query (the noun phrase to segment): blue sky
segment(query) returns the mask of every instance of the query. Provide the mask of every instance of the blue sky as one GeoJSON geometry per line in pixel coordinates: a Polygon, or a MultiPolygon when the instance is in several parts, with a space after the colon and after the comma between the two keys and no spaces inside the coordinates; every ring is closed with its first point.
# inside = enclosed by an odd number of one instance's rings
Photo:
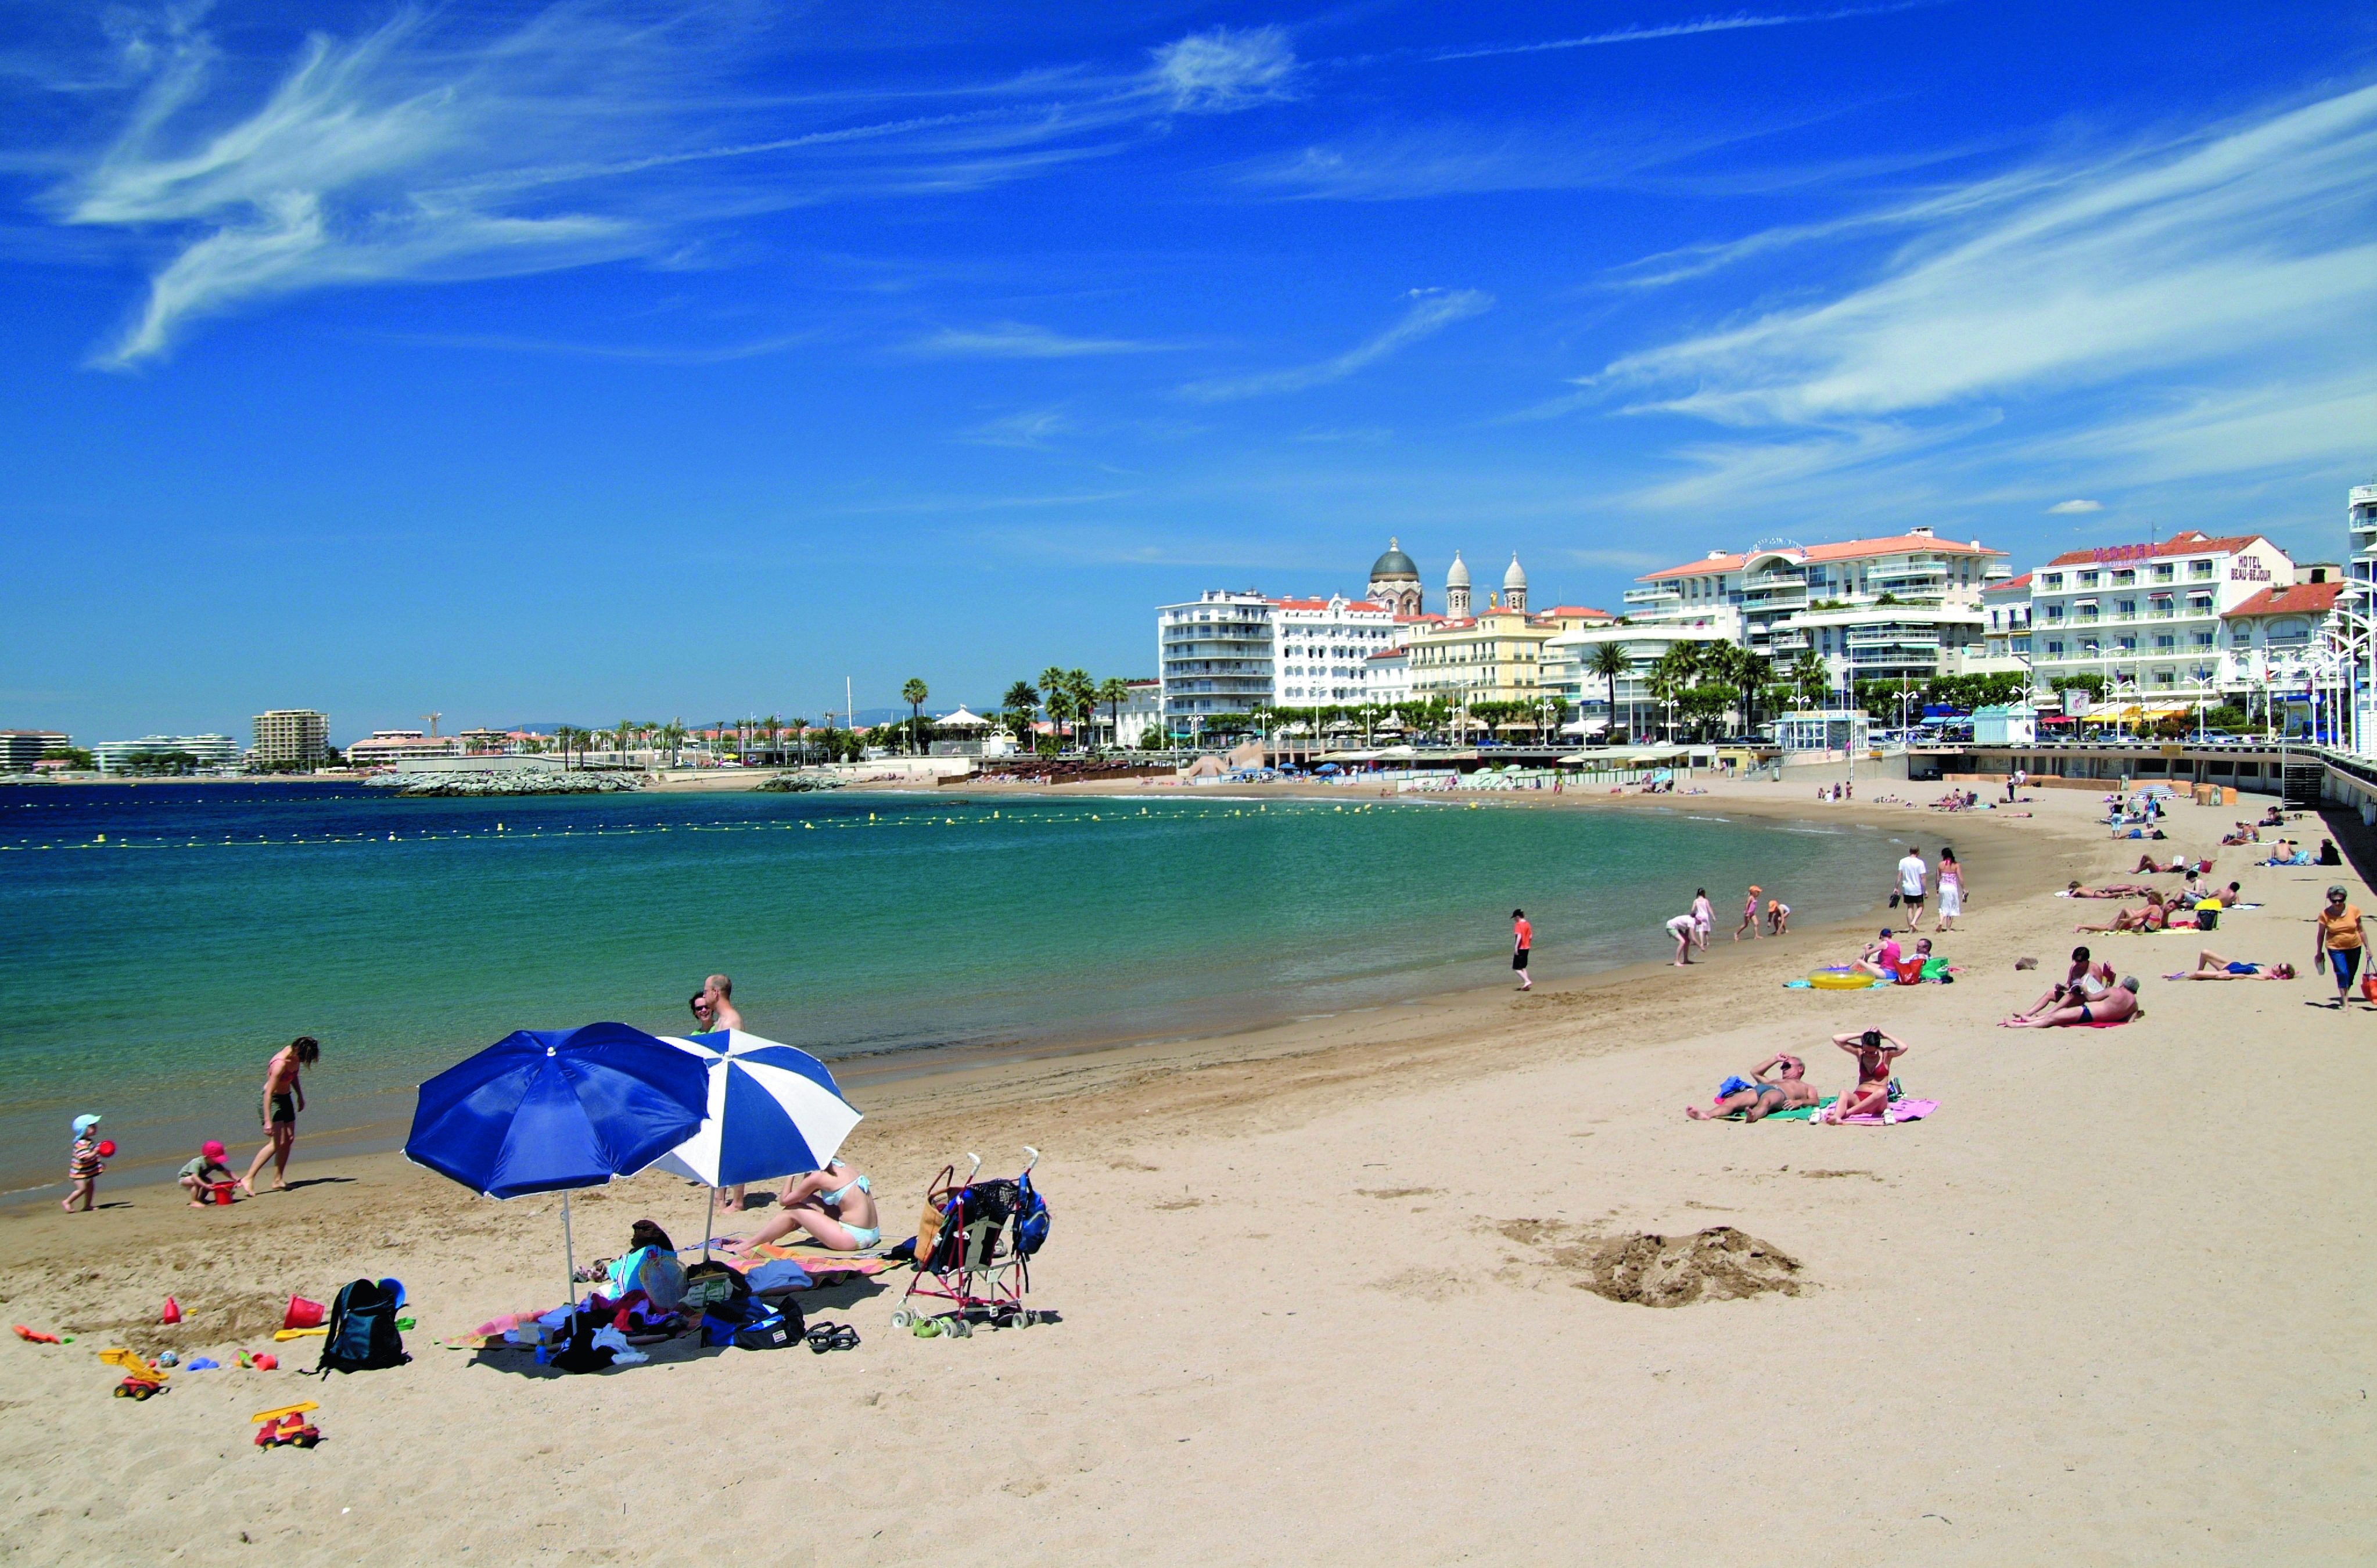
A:
{"type": "Polygon", "coordinates": [[[66,728],[83,738],[225,728],[269,706],[325,707],[340,740],[440,709],[452,723],[820,714],[854,677],[864,708],[921,674],[941,701],[986,698],[1050,662],[1152,675],[1153,604],[1211,587],[1348,590],[1394,534],[1436,587],[1453,550],[1489,568],[1520,552],[1538,600],[1612,604],[1639,571],[1767,536],[1813,540],[1925,524],[2037,557],[2192,526],[2267,532],[2303,559],[2342,553],[2344,490],[2377,470],[2377,11],[2325,5],[1426,6],[3,6],[0,463],[11,606],[0,636],[0,725],[66,728]]]}

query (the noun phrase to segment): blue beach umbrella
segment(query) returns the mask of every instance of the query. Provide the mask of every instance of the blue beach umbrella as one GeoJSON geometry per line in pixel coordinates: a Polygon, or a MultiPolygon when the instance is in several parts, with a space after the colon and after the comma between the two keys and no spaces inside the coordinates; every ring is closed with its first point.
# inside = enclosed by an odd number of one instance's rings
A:
{"type": "Polygon", "coordinates": [[[770,1180],[824,1168],[862,1117],[842,1096],[828,1068],[806,1051],[736,1029],[671,1039],[707,1075],[706,1114],[698,1130],[654,1161],[655,1166],[716,1188],[770,1180]]]}
{"type": "Polygon", "coordinates": [[[700,1063],[683,1050],[623,1024],[603,1022],[570,1030],[520,1030],[421,1085],[406,1157],[488,1196],[502,1199],[556,1189],[564,1194],[565,1249],[574,1277],[574,1252],[569,1238],[567,1192],[638,1171],[693,1134],[705,1111],[705,1076],[700,1063]]]}

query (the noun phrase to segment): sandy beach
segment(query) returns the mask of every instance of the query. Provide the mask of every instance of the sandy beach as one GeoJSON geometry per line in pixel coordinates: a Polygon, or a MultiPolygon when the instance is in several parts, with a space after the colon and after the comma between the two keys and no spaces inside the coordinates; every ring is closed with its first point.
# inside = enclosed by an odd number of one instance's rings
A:
{"type": "MultiPolygon", "coordinates": [[[[1846,993],[1785,990],[1785,980],[1855,955],[1864,924],[1730,944],[1739,888],[1710,888],[1721,920],[1704,967],[1639,966],[1515,994],[1503,970],[1426,1001],[1227,1036],[852,1081],[867,1115],[845,1154],[873,1176],[895,1235],[940,1167],[977,1149],[997,1173],[1035,1144],[1056,1224],[1033,1295],[1061,1322],[951,1342],[889,1329],[906,1273],[809,1295],[807,1312],[854,1323],[864,1344],[832,1355],[663,1349],[656,1364],[574,1378],[437,1341],[562,1293],[558,1203],[484,1201],[391,1155],[294,1162],[295,1192],[197,1213],[172,1189],[102,1185],[99,1213],[0,1219],[0,1288],[10,1321],[78,1336],[64,1348],[8,1341],[0,1372],[9,1562],[682,1562],[854,1565],[931,1561],[1410,1563],[1587,1558],[1690,1562],[2344,1562],[2377,1556],[2371,1225],[2377,1166],[2348,1107],[2377,1018],[2324,1007],[2329,983],[2166,983],[2197,951],[2308,965],[2319,889],[2336,880],[2377,906],[2350,868],[2252,868],[2216,838],[2246,808],[2177,807],[2160,854],[2207,854],[2257,902],[2213,934],[2073,936],[2112,905],[2055,898],[2066,877],[2125,881],[2144,845],[2107,839],[2091,794],[2044,790],[2028,816],[1814,803],[1800,788],[1726,783],[1698,798],[1500,797],[1495,809],[1673,809],[1869,822],[1966,865],[1970,913],[1941,944],[1958,983],[1846,993]],[[410,1367],[317,1382],[284,1372],[183,1372],[162,1399],[113,1400],[96,1348],[263,1349],[286,1298],[381,1274],[402,1277],[418,1305],[410,1367]],[[1802,1052],[1828,1095],[1855,1078],[1829,1034],[1871,1023],[1912,1045],[1899,1075],[1939,1111],[1900,1127],[1693,1124],[1681,1112],[1780,1047],[1802,1052]],[[2144,1017],[2111,1030],[2005,1031],[2083,939],[2144,981],[2144,1017]],[[1654,1246],[1721,1226],[1748,1240],[1701,1243],[1706,1278],[1750,1293],[1662,1308],[1623,1299],[1654,1246]],[[319,1449],[257,1452],[249,1412],[318,1398],[319,1449]],[[168,1293],[188,1321],[154,1326],[168,1293]]],[[[702,1190],[649,1176],[573,1199],[579,1260],[620,1251],[634,1218],[700,1237],[702,1190]]]]}

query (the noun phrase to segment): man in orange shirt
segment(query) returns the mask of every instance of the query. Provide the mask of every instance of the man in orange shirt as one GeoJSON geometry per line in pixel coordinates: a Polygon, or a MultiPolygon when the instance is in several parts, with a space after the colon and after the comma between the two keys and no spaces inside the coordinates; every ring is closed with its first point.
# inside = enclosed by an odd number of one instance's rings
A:
{"type": "Polygon", "coordinates": [[[1514,909],[1511,918],[1513,922],[1514,946],[1511,963],[1512,968],[1520,974],[1521,981],[1520,990],[1523,992],[1532,989],[1529,965],[1532,943],[1532,925],[1525,918],[1523,909],[1514,909]]]}

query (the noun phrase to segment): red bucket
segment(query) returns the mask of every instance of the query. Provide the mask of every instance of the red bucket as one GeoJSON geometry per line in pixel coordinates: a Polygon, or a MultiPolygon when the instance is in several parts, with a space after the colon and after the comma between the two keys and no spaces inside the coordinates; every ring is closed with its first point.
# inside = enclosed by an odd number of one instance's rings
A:
{"type": "Polygon", "coordinates": [[[282,1325],[283,1329],[296,1329],[320,1326],[324,1322],[327,1310],[324,1305],[293,1294],[289,1301],[282,1325]]]}
{"type": "Polygon", "coordinates": [[[235,1183],[232,1182],[209,1183],[205,1189],[205,1202],[221,1206],[231,1206],[234,1201],[235,1183]]]}

